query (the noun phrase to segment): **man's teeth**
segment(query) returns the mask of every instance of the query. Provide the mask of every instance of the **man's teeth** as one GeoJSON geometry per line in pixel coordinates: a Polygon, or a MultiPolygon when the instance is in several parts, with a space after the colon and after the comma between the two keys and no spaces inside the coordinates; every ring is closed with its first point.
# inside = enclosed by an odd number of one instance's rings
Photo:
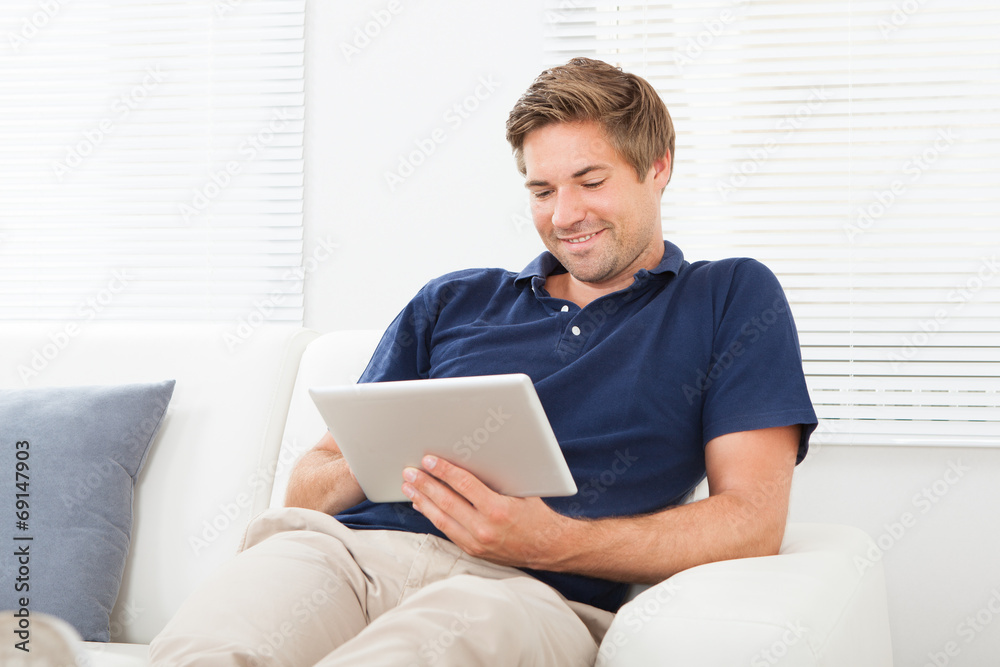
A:
{"type": "Polygon", "coordinates": [[[574,239],[568,239],[568,242],[573,243],[579,243],[588,240],[593,237],[596,233],[592,233],[592,234],[582,237],[574,239]]]}

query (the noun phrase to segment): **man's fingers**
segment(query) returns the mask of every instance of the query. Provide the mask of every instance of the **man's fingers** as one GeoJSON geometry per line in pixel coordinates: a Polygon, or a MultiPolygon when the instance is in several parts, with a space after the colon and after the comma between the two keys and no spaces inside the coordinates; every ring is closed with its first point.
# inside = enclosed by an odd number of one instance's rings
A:
{"type": "Polygon", "coordinates": [[[406,481],[403,485],[403,492],[412,501],[414,509],[422,514],[455,543],[461,546],[472,542],[472,535],[465,524],[475,519],[475,510],[468,502],[445,485],[422,471],[408,467],[402,474],[406,481]]]}
{"type": "Polygon", "coordinates": [[[403,491],[411,500],[415,499],[414,493],[427,498],[446,511],[454,515],[458,518],[463,518],[459,515],[465,512],[475,512],[470,502],[453,490],[445,483],[433,477],[424,471],[413,468],[406,468],[403,473],[404,480],[403,491]]]}
{"type": "Polygon", "coordinates": [[[473,506],[480,507],[482,503],[486,501],[496,494],[480,481],[476,476],[444,459],[428,455],[422,459],[422,464],[427,473],[444,482],[473,506]]]}

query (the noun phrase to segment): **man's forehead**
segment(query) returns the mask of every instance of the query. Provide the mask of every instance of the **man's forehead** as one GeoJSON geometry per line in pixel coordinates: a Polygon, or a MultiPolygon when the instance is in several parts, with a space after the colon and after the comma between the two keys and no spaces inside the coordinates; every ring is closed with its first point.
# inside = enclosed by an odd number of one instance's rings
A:
{"type": "Polygon", "coordinates": [[[528,181],[558,176],[577,178],[597,169],[611,169],[622,160],[597,124],[574,122],[548,125],[533,131],[525,137],[523,153],[528,181]]]}
{"type": "Polygon", "coordinates": [[[611,145],[602,127],[594,121],[568,121],[570,122],[550,123],[533,130],[525,135],[524,146],[527,150],[530,146],[536,147],[553,142],[576,146],[580,149],[595,151],[607,150],[611,145]]]}

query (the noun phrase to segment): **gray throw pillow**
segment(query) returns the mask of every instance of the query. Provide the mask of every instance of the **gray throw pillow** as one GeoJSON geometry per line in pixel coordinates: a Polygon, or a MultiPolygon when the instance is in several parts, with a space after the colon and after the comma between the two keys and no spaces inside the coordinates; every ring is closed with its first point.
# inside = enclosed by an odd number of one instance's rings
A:
{"type": "Polygon", "coordinates": [[[110,615],[120,588],[131,536],[133,488],[172,395],[174,380],[158,383],[111,386],[43,388],[0,391],[0,507],[6,508],[0,516],[0,581],[0,609],[8,609],[30,626],[30,613],[46,612],[66,620],[88,641],[109,641],[110,615]]]}

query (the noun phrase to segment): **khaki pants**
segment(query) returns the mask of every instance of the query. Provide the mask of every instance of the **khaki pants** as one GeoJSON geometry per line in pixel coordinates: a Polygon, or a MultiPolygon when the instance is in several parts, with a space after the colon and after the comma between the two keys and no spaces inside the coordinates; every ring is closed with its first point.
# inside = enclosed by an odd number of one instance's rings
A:
{"type": "Polygon", "coordinates": [[[433,536],[395,531],[350,530],[328,515],[310,510],[287,508],[264,512],[249,525],[241,553],[187,600],[150,647],[152,664],[173,667],[192,665],[229,666],[392,666],[453,665],[465,667],[484,665],[591,666],[596,658],[598,644],[614,614],[565,599],[552,588],[513,568],[495,565],[468,555],[450,542],[433,536]]]}

